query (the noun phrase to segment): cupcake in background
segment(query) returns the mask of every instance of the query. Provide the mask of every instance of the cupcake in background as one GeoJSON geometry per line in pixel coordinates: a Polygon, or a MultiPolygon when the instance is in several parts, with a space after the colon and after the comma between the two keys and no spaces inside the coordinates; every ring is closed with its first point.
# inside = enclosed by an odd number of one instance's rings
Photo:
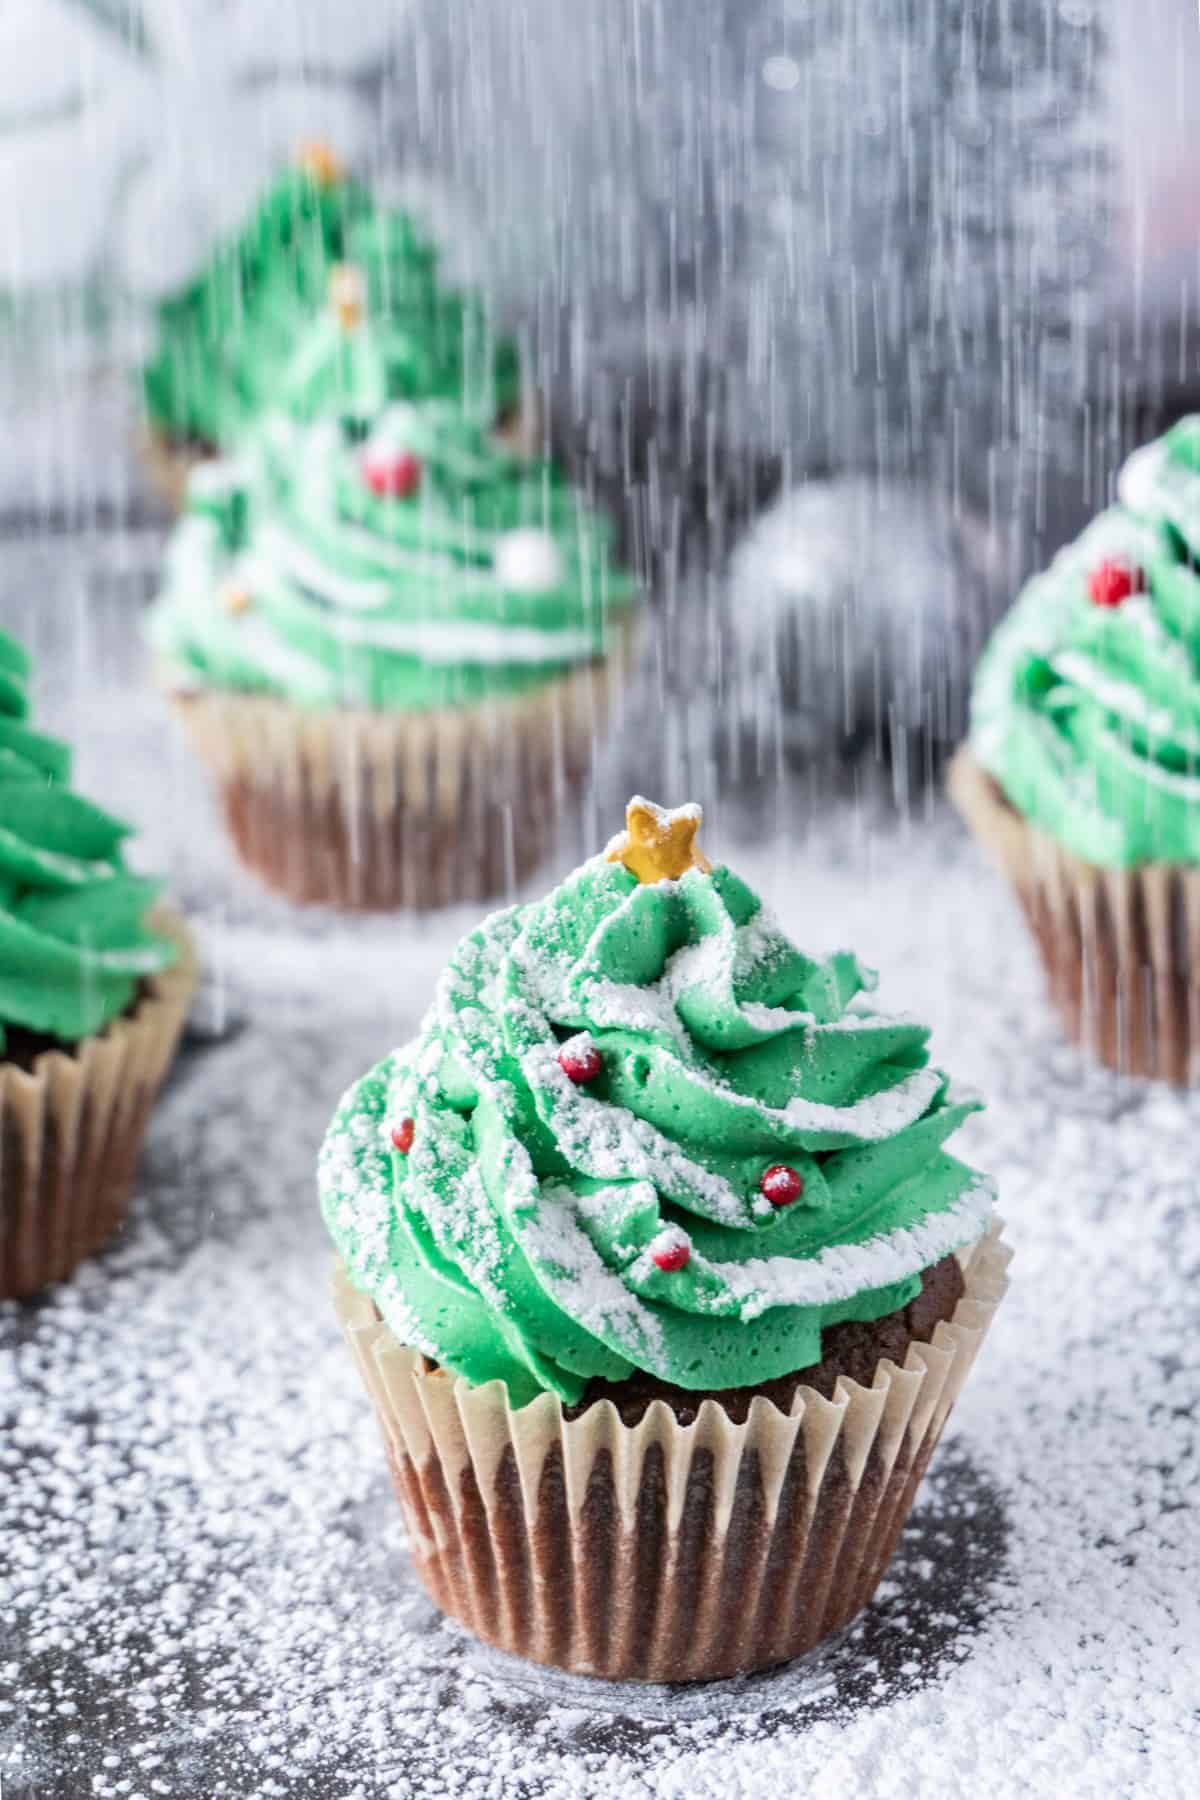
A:
{"type": "Polygon", "coordinates": [[[140,372],[146,427],[144,447],[149,472],[171,503],[180,505],[190,467],[232,441],[244,427],[260,382],[287,361],[298,329],[324,304],[331,268],[342,258],[348,222],[366,215],[370,204],[365,188],[346,176],[328,147],[316,142],[303,148],[295,162],[280,171],[241,230],[220,245],[190,284],[157,307],[155,351],[140,372]]]}
{"type": "Polygon", "coordinates": [[[992,1224],[992,1185],[945,1149],[976,1105],[929,1065],[926,1029],[873,1008],[874,977],[846,952],[818,962],[799,951],[735,874],[698,853],[699,807],[668,813],[635,798],[623,834],[542,900],[495,913],[458,946],[417,1040],[374,1067],[345,1097],[322,1148],[321,1209],[340,1256],[337,1308],[378,1415],[417,1570],[435,1602],[488,1642],[538,1661],[602,1677],[671,1680],[723,1677],[793,1658],[845,1624],[871,1599],[909,1512],[921,1476],[1005,1285],[1006,1252],[992,1224]]]}
{"type": "Polygon", "coordinates": [[[549,850],[561,818],[591,766],[614,682],[622,681],[635,650],[637,583],[616,561],[609,522],[550,466],[520,457],[452,401],[379,403],[390,386],[391,329],[357,317],[357,300],[340,322],[342,340],[319,336],[327,354],[302,365],[311,404],[272,414],[240,460],[210,463],[192,476],[187,509],[168,546],[164,584],[148,625],[162,680],[219,787],[228,828],[244,864],[291,900],[355,908],[425,907],[501,894],[523,878],[549,850]]]}
{"type": "Polygon", "coordinates": [[[302,405],[306,377],[299,367],[288,380],[298,346],[321,317],[338,270],[347,263],[359,270],[373,319],[388,319],[397,360],[392,395],[453,397],[491,422],[510,424],[522,417],[518,363],[514,345],[496,335],[480,299],[440,286],[435,250],[405,211],[377,208],[363,186],[345,174],[325,145],[311,144],[277,177],[242,230],[220,247],[192,283],[158,307],[156,350],[141,372],[148,466],[160,489],[176,508],[182,504],[187,475],[196,462],[237,445],[268,410],[281,406],[284,387],[302,405]]]}
{"type": "Polygon", "coordinates": [[[1031,582],[996,632],[981,661],[974,684],[969,739],[951,767],[951,791],[968,824],[1015,887],[1041,952],[1050,993],[1069,1035],[1115,1069],[1193,1084],[1200,1073],[1200,668],[1200,422],[1197,415],[1129,458],[1118,480],[1118,500],[1031,582]]]}
{"type": "Polygon", "coordinates": [[[147,1117],[180,1035],[194,981],[194,959],[184,922],[156,901],[160,884],[133,876],[124,868],[123,845],[130,829],[70,789],[70,751],[27,725],[28,656],[16,642],[0,632],[0,1143],[0,1298],[24,1297],[64,1277],[111,1236],[124,1217],[147,1117]]]}

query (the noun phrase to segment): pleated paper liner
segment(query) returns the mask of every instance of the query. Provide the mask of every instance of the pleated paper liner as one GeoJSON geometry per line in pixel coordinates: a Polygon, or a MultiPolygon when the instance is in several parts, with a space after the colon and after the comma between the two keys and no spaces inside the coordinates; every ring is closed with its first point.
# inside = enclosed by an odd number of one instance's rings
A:
{"type": "Polygon", "coordinates": [[[591,770],[596,744],[636,657],[639,627],[632,621],[616,632],[614,649],[603,662],[588,664],[519,696],[423,713],[304,709],[277,698],[210,688],[171,694],[194,747],[218,783],[227,827],[242,863],[271,888],[298,904],[324,904],[350,910],[424,909],[503,896],[532,872],[552,850],[560,824],[591,770]]]}
{"type": "Polygon", "coordinates": [[[183,919],[162,907],[151,920],[154,928],[177,943],[181,955],[172,968],[150,978],[136,1009],[70,1050],[49,1050],[38,1056],[31,1071],[0,1061],[0,1298],[25,1298],[64,1278],[111,1237],[124,1218],[148,1116],[181,1032],[196,978],[195,952],[183,919]]]}
{"type": "Polygon", "coordinates": [[[965,745],[950,764],[949,789],[959,811],[990,857],[1014,886],[1039,950],[1051,999],[1069,1037],[1116,1070],[1185,1085],[1200,1082],[1200,869],[1156,862],[1128,868],[1104,868],[1084,862],[1020,815],[965,745]]]}
{"type": "Polygon", "coordinates": [[[881,1359],[869,1389],[840,1377],[832,1400],[800,1387],[787,1413],[758,1396],[741,1425],[708,1399],[691,1425],[681,1425],[663,1401],[653,1401],[637,1426],[627,1426],[607,1399],[569,1421],[550,1393],[513,1412],[501,1382],[476,1387],[436,1369],[398,1341],[339,1268],[335,1293],[337,1312],[378,1415],[416,1569],[434,1602],[485,1641],[534,1661],[589,1675],[657,1681],[711,1679],[767,1667],[800,1655],[849,1622],[871,1600],[911,1508],[916,1488],[1006,1285],[1007,1250],[997,1228],[961,1256],[966,1286],[950,1320],[938,1323],[931,1343],[910,1342],[903,1368],[881,1359]]]}

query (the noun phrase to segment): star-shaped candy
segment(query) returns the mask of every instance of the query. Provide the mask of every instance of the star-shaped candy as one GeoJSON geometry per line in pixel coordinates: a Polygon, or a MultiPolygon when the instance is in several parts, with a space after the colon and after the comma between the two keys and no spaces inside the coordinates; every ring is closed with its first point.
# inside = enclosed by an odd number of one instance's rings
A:
{"type": "Polygon", "coordinates": [[[634,796],[627,805],[626,830],[611,841],[606,850],[606,860],[622,862],[642,883],[652,884],[662,880],[677,880],[691,867],[707,872],[712,866],[694,843],[703,817],[701,808],[693,803],[673,810],[662,808],[640,796],[634,796]]]}
{"type": "Polygon", "coordinates": [[[314,139],[302,143],[297,159],[299,166],[319,187],[331,187],[343,177],[342,165],[326,140],[314,139]]]}

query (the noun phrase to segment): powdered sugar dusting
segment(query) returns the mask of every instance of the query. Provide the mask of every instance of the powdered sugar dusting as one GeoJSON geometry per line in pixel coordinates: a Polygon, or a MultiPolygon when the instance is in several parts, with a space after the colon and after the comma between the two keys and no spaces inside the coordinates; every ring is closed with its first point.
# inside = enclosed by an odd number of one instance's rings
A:
{"type": "MultiPolygon", "coordinates": [[[[187,1056],[155,1116],[142,1194],[125,1244],[36,1308],[0,1308],[0,1765],[6,1796],[268,1796],[299,1800],[640,1800],[745,1800],[972,1792],[1016,1800],[1137,1794],[1168,1800],[1187,1791],[1195,1749],[1191,1655],[1200,1629],[1200,1558],[1192,1508],[1200,1451],[1195,1151],[1200,1095],[1180,1096],[1090,1070],[1057,1039],[1016,909],[945,816],[920,835],[875,836],[867,856],[850,829],[735,856],[740,873],[774,894],[797,941],[816,947],[851,941],[884,970],[888,996],[932,1024],[938,1058],[988,1095],[988,1111],[962,1128],[971,1161],[995,1172],[1016,1255],[1013,1287],[962,1397],[881,1595],[848,1639],[781,1674],[682,1692],[593,1684],[510,1663],[439,1622],[410,1575],[378,1434],[326,1300],[330,1253],[311,1195],[316,1146],[340,1090],[416,1027],[428,984],[463,928],[461,916],[429,929],[403,981],[347,983],[352,954],[395,955],[396,927],[291,943],[289,976],[309,1002],[290,1008],[273,982],[241,1036],[187,1056]]],[[[227,930],[221,946],[229,977],[258,982],[262,932],[227,930]]]]}

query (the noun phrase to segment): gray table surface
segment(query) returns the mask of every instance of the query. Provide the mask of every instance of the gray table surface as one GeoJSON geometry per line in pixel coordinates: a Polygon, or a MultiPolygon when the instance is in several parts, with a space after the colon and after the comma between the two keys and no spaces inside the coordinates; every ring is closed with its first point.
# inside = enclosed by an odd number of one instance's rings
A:
{"type": "MultiPolygon", "coordinates": [[[[724,806],[705,839],[759,887],[807,949],[849,945],[882,970],[881,1002],[932,1022],[936,1060],[990,1099],[962,1136],[963,1153],[996,1175],[1016,1255],[1012,1286],[877,1601],[844,1638],[800,1665],[749,1680],[689,1689],[618,1687],[541,1672],[484,1651],[433,1612],[411,1577],[374,1427],[326,1302],[330,1255],[314,1205],[314,1152],[343,1086],[412,1030],[466,914],[356,922],[288,913],[232,868],[204,785],[141,670],[136,625],[159,545],[151,531],[91,544],[34,544],[7,554],[0,615],[41,653],[40,716],[77,742],[79,785],[141,822],[140,862],[164,870],[200,928],[210,974],[202,1016],[155,1114],[129,1229],[72,1283],[30,1306],[0,1305],[0,1792],[11,1796],[557,1796],[598,1795],[1185,1794],[1196,1755],[1200,1554],[1191,1513],[1198,1451],[1200,1209],[1194,1153],[1200,1101],[1091,1069],[1057,1036],[1014,905],[938,801],[903,819],[804,783],[773,793],[753,817],[724,806]]],[[[611,802],[598,798],[567,836],[563,857],[611,802]]]]}

